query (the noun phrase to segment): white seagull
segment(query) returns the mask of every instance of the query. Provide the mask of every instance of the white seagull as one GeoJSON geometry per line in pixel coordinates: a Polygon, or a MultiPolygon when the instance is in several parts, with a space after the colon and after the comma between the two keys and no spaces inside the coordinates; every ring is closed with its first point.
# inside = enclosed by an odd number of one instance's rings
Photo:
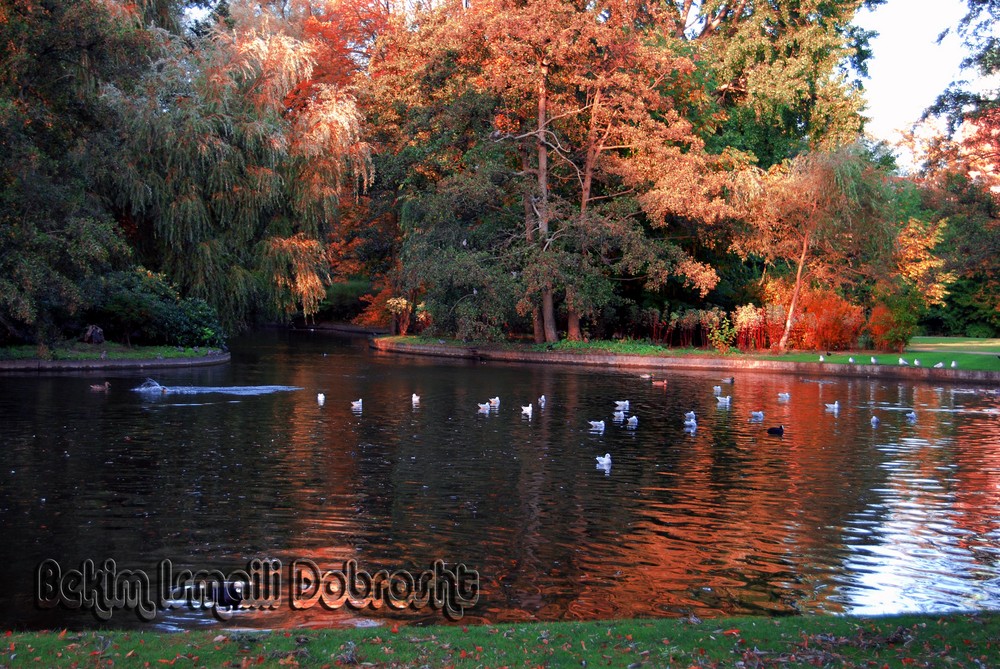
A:
{"type": "Polygon", "coordinates": [[[529,419],[532,417],[533,409],[533,405],[529,403],[529,405],[521,407],[521,414],[526,415],[529,419]]]}
{"type": "Polygon", "coordinates": [[[831,404],[825,404],[825,406],[827,411],[838,412],[840,407],[838,400],[831,404]]]}
{"type": "Polygon", "coordinates": [[[322,407],[324,405],[325,401],[325,394],[321,392],[317,394],[317,401],[318,405],[322,407]]]}
{"type": "Polygon", "coordinates": [[[602,420],[598,421],[588,421],[590,425],[590,430],[596,431],[603,432],[605,428],[605,422],[602,420]]]}
{"type": "Polygon", "coordinates": [[[730,404],[731,396],[720,396],[716,398],[718,402],[718,406],[723,407],[721,406],[728,407],[730,404]]]}
{"type": "Polygon", "coordinates": [[[606,453],[603,457],[601,456],[596,456],[597,466],[604,468],[610,468],[612,463],[610,453],[606,453]]]}
{"type": "Polygon", "coordinates": [[[784,392],[779,392],[778,395],[778,400],[781,401],[789,401],[790,399],[790,393],[784,392]]]}
{"type": "Polygon", "coordinates": [[[696,420],[696,415],[694,411],[690,411],[686,413],[685,412],[684,418],[685,416],[685,420],[689,420],[692,421],[696,420]]]}
{"type": "Polygon", "coordinates": [[[540,409],[544,409],[546,402],[546,398],[544,394],[538,398],[538,402],[540,409]]]}
{"type": "Polygon", "coordinates": [[[351,406],[352,410],[356,410],[358,411],[362,410],[362,400],[360,397],[359,399],[355,401],[351,401],[351,406]]]}
{"type": "Polygon", "coordinates": [[[620,422],[624,420],[625,420],[625,415],[623,411],[615,411],[613,414],[613,421],[616,422],[620,422]]]}
{"type": "Polygon", "coordinates": [[[915,422],[917,420],[917,416],[915,412],[911,410],[911,411],[905,414],[905,418],[909,421],[911,422],[915,422]]]}
{"type": "Polygon", "coordinates": [[[918,359],[914,359],[913,365],[916,367],[919,367],[920,365],[920,360],[918,359]]]}
{"type": "Polygon", "coordinates": [[[944,365],[943,361],[935,364],[933,367],[939,369],[944,367],[944,365]]]}
{"type": "Polygon", "coordinates": [[[878,365],[878,361],[877,361],[876,357],[872,356],[870,359],[872,365],[878,365]]]}
{"type": "Polygon", "coordinates": [[[904,358],[900,357],[897,363],[901,366],[908,366],[909,364],[904,358]]]}
{"type": "Polygon", "coordinates": [[[420,396],[415,393],[411,395],[411,402],[413,406],[415,406],[419,405],[420,401],[420,396]]]}
{"type": "Polygon", "coordinates": [[[721,394],[722,390],[721,386],[717,385],[718,386],[713,386],[713,393],[717,396],[721,394]]]}
{"type": "Polygon", "coordinates": [[[750,418],[751,422],[762,422],[764,419],[764,411],[752,411],[750,418]]]}
{"type": "Polygon", "coordinates": [[[876,416],[872,416],[871,419],[871,424],[872,428],[877,428],[880,423],[880,419],[876,416]]]}
{"type": "Polygon", "coordinates": [[[855,362],[855,360],[853,356],[852,356],[850,357],[849,358],[849,364],[854,364],[855,362]]]}
{"type": "Polygon", "coordinates": [[[950,365],[951,369],[952,367],[953,369],[958,367],[957,361],[955,361],[953,360],[950,365]]]}
{"type": "Polygon", "coordinates": [[[616,409],[620,411],[629,411],[629,400],[624,400],[622,401],[615,401],[616,409]]]}
{"type": "Polygon", "coordinates": [[[488,413],[490,410],[490,405],[487,401],[487,403],[477,403],[478,409],[478,411],[484,413],[488,413]]]}
{"type": "Polygon", "coordinates": [[[627,420],[626,424],[629,429],[636,429],[638,425],[638,417],[633,415],[627,420]]]}
{"type": "Polygon", "coordinates": [[[822,362],[826,361],[825,360],[825,357],[822,355],[819,356],[819,361],[822,362]]]}
{"type": "Polygon", "coordinates": [[[489,405],[492,407],[498,407],[500,403],[500,399],[498,395],[497,397],[489,398],[489,405]]]}

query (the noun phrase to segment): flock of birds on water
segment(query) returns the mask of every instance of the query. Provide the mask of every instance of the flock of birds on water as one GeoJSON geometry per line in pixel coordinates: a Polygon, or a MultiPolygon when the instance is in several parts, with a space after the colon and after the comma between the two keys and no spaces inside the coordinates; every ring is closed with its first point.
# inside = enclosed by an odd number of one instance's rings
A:
{"type": "MultiPolygon", "coordinates": [[[[638,428],[639,420],[636,415],[626,416],[630,411],[630,401],[626,400],[614,400],[613,422],[622,425],[627,429],[634,430],[638,428]]],[[[735,383],[735,377],[729,376],[721,379],[721,385],[713,385],[713,393],[720,409],[728,409],[731,404],[732,395],[722,395],[723,384],[731,385],[735,383]]],[[[489,414],[498,410],[500,405],[500,396],[495,396],[482,403],[477,403],[477,412],[481,414],[489,414]]],[[[684,431],[693,435],[698,427],[697,416],[694,411],[687,411],[684,415],[684,431]]],[[[596,467],[610,473],[612,458],[609,452],[602,456],[596,456],[596,467]]],[[[607,429],[605,420],[588,420],[590,433],[601,434],[607,429]]],[[[825,403],[825,411],[838,416],[841,406],[838,399],[832,403],[825,403]]],[[[750,411],[749,422],[756,423],[763,423],[765,416],[764,411],[750,411]]],[[[767,434],[782,437],[786,429],[782,425],[767,427],[767,434]]],[[[351,410],[358,415],[363,412],[363,398],[351,401],[351,410]]],[[[641,374],[640,378],[651,381],[653,386],[667,386],[666,379],[652,380],[651,374],[641,374]]],[[[521,405],[521,415],[531,419],[534,411],[534,404],[521,405]]],[[[788,392],[778,392],[777,397],[778,401],[784,403],[790,401],[792,395],[788,392]]],[[[916,411],[911,410],[903,415],[908,422],[915,423],[917,419],[916,411]]],[[[420,396],[414,392],[411,397],[412,408],[417,408],[420,404],[420,396]]],[[[316,401],[320,407],[324,406],[326,398],[324,393],[318,392],[316,401]]],[[[544,409],[547,401],[544,394],[537,399],[538,409],[544,409]]],[[[870,420],[872,428],[877,428],[881,421],[877,416],[873,415],[870,420]]],[[[910,364],[900,357],[899,364],[904,366],[910,364]]],[[[878,364],[876,357],[871,357],[872,364],[878,364]]],[[[954,369],[958,365],[953,361],[950,366],[954,369]]],[[[919,360],[914,360],[914,366],[919,366],[919,360]]],[[[935,367],[942,367],[944,363],[938,363],[935,367]]],[[[821,354],[820,361],[825,358],[821,354]]]]}

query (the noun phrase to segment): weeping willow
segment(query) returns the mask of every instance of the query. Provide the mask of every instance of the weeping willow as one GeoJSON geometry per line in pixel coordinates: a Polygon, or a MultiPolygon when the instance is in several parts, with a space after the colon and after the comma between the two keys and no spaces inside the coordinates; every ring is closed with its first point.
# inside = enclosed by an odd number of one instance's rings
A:
{"type": "Polygon", "coordinates": [[[316,312],[328,281],[323,245],[337,214],[337,206],[343,194],[368,183],[370,158],[360,138],[361,117],[350,94],[320,87],[309,104],[292,116],[282,103],[286,94],[312,74],[314,47],[281,30],[279,23],[260,20],[252,26],[221,27],[205,39],[181,38],[166,30],[150,28],[158,57],[138,83],[129,89],[106,86],[103,93],[122,144],[118,159],[107,168],[107,197],[148,266],[164,272],[188,295],[200,297],[215,306],[229,330],[240,330],[259,317],[273,318],[300,308],[307,316],[316,312]]]}

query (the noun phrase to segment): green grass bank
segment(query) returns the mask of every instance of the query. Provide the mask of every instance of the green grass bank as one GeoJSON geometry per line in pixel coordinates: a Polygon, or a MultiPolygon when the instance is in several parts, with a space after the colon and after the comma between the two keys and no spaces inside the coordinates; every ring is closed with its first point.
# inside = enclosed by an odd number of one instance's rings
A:
{"type": "Polygon", "coordinates": [[[694,369],[726,373],[736,371],[771,372],[938,382],[1000,384],[1000,358],[994,349],[1000,351],[1000,340],[948,339],[917,338],[903,355],[865,351],[795,352],[782,355],[755,352],[746,354],[733,348],[723,352],[709,349],[670,348],[635,340],[578,342],[566,341],[550,344],[506,342],[475,343],[424,336],[383,336],[372,339],[372,348],[387,352],[475,359],[506,362],[581,364],[618,368],[644,369],[655,377],[671,369],[694,369]],[[908,365],[898,364],[902,356],[908,365]]]}
{"type": "Polygon", "coordinates": [[[154,667],[158,666],[209,667],[289,666],[296,667],[557,667],[904,667],[996,667],[1000,661],[1000,613],[873,617],[811,616],[775,618],[671,619],[417,627],[399,626],[358,629],[293,629],[264,632],[217,630],[165,633],[142,631],[8,632],[0,667],[154,667]]]}

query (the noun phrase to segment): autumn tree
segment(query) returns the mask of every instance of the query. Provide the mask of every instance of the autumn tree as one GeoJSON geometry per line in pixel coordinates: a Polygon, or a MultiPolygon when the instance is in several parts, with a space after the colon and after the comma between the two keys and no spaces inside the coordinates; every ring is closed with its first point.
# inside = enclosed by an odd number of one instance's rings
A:
{"type": "Polygon", "coordinates": [[[813,282],[838,287],[853,283],[870,274],[878,264],[872,258],[879,255],[885,263],[892,257],[894,235],[884,211],[887,203],[886,178],[866,157],[860,147],[852,146],[833,152],[815,152],[800,155],[761,174],[760,180],[742,184],[747,204],[747,226],[734,240],[733,249],[744,258],[755,254],[771,264],[784,263],[793,275],[785,325],[777,348],[785,352],[804,285],[813,282]]]}
{"type": "Polygon", "coordinates": [[[106,166],[104,195],[148,265],[165,272],[188,294],[203,298],[217,307],[231,329],[245,326],[262,305],[271,305],[264,313],[315,312],[324,294],[328,264],[324,243],[342,194],[364,184],[368,174],[368,151],[360,139],[361,118],[350,92],[332,82],[315,82],[291,112],[286,104],[289,94],[313,76],[319,46],[305,38],[297,22],[259,3],[230,2],[229,21],[205,38],[182,37],[164,30],[152,30],[158,60],[133,88],[107,86],[102,93],[112,111],[117,135],[125,139],[125,160],[106,166]]]}

